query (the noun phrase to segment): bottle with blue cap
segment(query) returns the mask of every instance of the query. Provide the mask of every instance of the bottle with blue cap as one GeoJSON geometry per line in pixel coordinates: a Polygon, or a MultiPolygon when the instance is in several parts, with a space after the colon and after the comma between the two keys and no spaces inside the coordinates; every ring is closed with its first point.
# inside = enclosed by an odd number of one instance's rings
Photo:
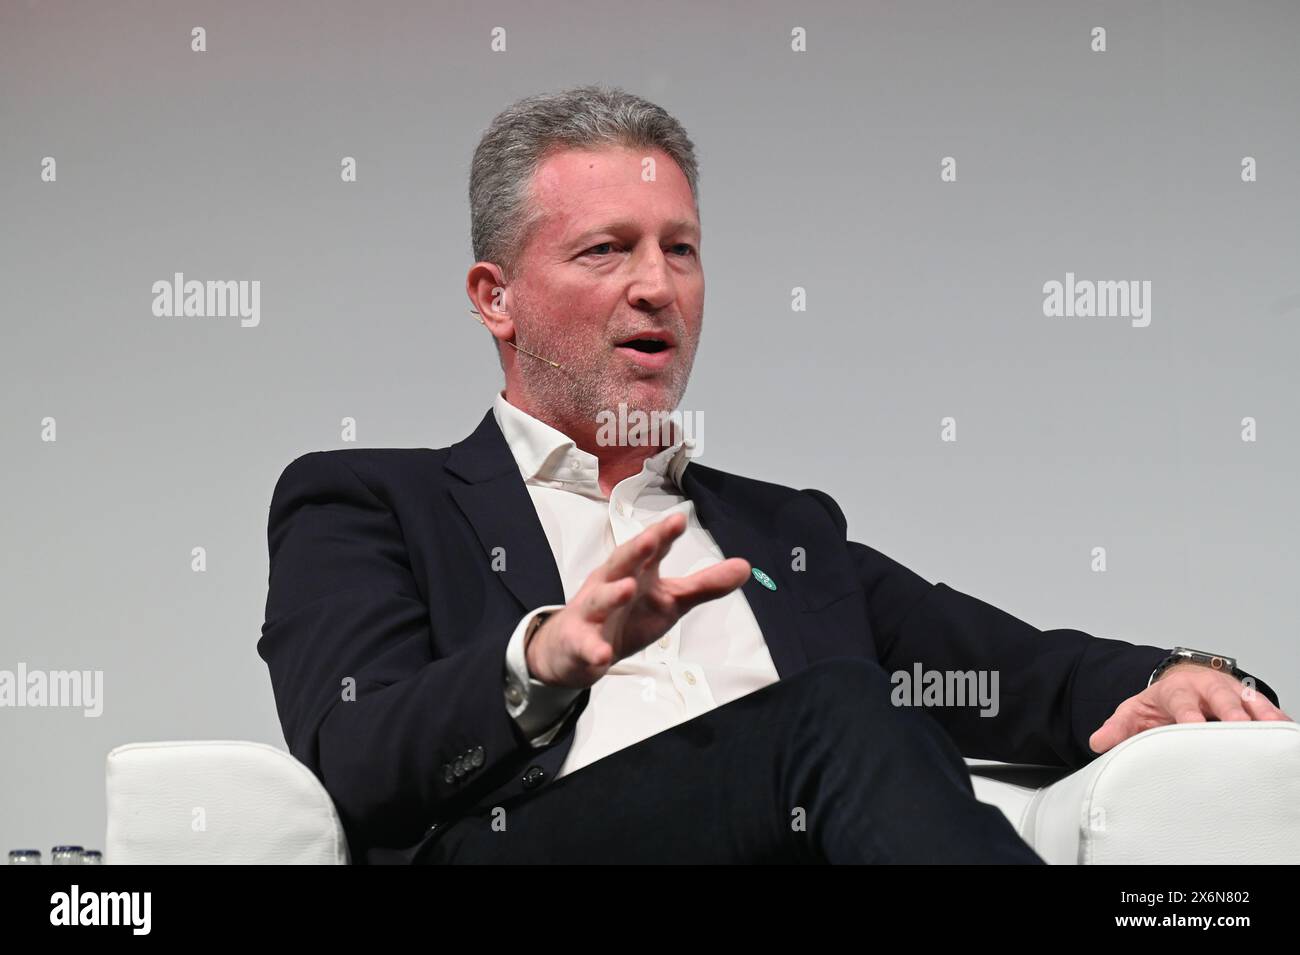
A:
{"type": "Polygon", "coordinates": [[[51,851],[51,863],[55,865],[80,865],[83,852],[83,847],[75,845],[63,845],[53,847],[51,851]]]}

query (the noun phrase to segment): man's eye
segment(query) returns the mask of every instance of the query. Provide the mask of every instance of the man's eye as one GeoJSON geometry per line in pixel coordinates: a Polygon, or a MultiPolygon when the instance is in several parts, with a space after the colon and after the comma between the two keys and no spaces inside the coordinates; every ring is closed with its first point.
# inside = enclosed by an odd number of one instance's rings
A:
{"type": "MultiPolygon", "coordinates": [[[[607,249],[611,249],[615,246],[615,242],[604,242],[589,248],[582,255],[600,255],[605,254],[598,250],[607,249]]],[[[695,256],[696,252],[693,246],[688,243],[678,243],[673,246],[674,249],[679,250],[679,254],[690,256],[695,256]]]]}

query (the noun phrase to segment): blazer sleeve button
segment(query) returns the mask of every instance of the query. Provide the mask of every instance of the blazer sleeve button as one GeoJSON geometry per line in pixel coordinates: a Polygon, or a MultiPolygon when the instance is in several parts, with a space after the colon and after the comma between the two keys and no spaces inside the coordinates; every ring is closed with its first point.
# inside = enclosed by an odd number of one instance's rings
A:
{"type": "Polygon", "coordinates": [[[529,767],[522,778],[522,782],[525,788],[532,789],[540,785],[544,780],[546,775],[545,771],[542,767],[534,765],[529,767]]]}

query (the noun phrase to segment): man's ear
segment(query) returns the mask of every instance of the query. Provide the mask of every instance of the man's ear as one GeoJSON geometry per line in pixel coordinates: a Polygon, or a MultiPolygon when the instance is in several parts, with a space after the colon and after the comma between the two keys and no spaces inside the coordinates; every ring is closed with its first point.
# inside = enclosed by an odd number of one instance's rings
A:
{"type": "Polygon", "coordinates": [[[492,286],[490,300],[493,311],[500,315],[505,316],[509,316],[509,292],[508,283],[503,279],[492,286]]]}
{"type": "Polygon", "coordinates": [[[513,325],[509,315],[509,302],[508,289],[503,270],[494,263],[478,262],[469,271],[466,289],[474,312],[482,323],[487,326],[499,343],[502,337],[509,339],[513,334],[513,325]]]}

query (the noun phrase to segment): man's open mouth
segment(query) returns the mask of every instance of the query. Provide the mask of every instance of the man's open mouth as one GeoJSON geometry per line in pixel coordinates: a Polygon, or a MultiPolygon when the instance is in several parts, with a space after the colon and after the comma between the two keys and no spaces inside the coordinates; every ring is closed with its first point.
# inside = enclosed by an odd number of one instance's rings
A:
{"type": "Polygon", "coordinates": [[[667,342],[661,339],[655,338],[637,338],[621,343],[618,347],[630,348],[645,353],[656,353],[661,351],[670,346],[667,342]]]}

